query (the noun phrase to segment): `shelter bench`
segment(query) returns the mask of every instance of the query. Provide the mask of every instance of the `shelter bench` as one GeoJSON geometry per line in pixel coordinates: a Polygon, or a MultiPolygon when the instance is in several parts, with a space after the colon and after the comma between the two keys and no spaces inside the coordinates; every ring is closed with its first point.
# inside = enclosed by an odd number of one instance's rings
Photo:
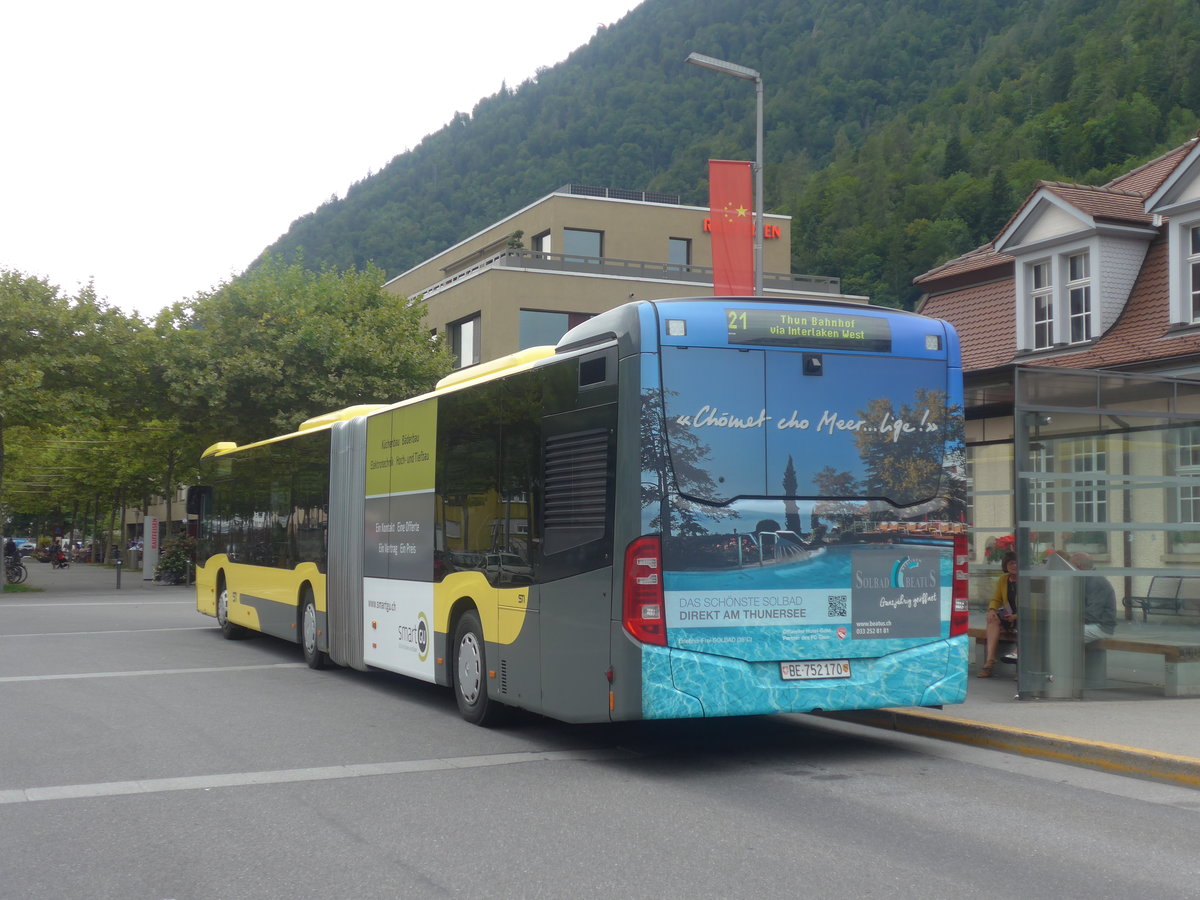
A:
{"type": "MultiPolygon", "coordinates": [[[[1160,641],[1131,639],[1113,636],[1085,644],[1085,679],[1088,686],[1100,686],[1104,681],[1107,663],[1105,652],[1110,651],[1149,654],[1162,656],[1165,668],[1164,695],[1168,697],[1200,697],[1200,643],[1188,644],[1160,641]]],[[[976,663],[981,666],[986,662],[986,627],[972,627],[967,631],[976,646],[976,663]]]]}
{"type": "Polygon", "coordinates": [[[1165,576],[1157,575],[1152,577],[1149,589],[1144,596],[1125,597],[1124,605],[1131,616],[1134,607],[1141,608],[1144,623],[1149,612],[1179,615],[1186,613],[1200,615],[1200,576],[1165,576]]]}

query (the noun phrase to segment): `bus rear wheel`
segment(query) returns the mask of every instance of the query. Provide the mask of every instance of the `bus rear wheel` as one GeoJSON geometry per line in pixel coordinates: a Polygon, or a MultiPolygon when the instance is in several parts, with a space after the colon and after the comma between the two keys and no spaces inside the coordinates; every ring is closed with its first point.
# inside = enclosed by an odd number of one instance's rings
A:
{"type": "Polygon", "coordinates": [[[460,713],[467,722],[485,727],[498,724],[504,716],[505,706],[489,698],[487,688],[486,652],[480,621],[476,611],[470,609],[459,619],[455,631],[453,644],[454,652],[453,676],[455,696],[460,713]]]}
{"type": "Polygon", "coordinates": [[[222,633],[225,638],[231,640],[243,637],[246,633],[246,629],[229,621],[228,616],[229,592],[227,587],[223,581],[219,584],[216,606],[216,617],[222,633]]]}
{"type": "Polygon", "coordinates": [[[328,655],[319,649],[318,640],[317,613],[315,607],[315,601],[311,588],[305,588],[301,603],[301,643],[305,661],[310,668],[321,669],[325,667],[328,661],[328,655]]]}

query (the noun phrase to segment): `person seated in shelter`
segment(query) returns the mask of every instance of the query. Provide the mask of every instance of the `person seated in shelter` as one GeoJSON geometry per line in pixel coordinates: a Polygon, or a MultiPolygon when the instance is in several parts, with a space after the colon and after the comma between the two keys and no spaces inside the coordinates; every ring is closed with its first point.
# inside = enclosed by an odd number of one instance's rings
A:
{"type": "Polygon", "coordinates": [[[986,624],[986,663],[976,675],[981,678],[991,677],[995,666],[997,649],[1001,640],[1011,642],[1016,640],[1017,558],[1015,552],[1010,551],[1003,556],[1002,563],[1003,574],[998,578],[993,596],[988,606],[986,624]]]}
{"type": "MultiPolygon", "coordinates": [[[[1084,577],[1083,614],[1083,630],[1084,642],[1089,643],[1111,635],[1115,632],[1116,612],[1116,599],[1114,590],[1109,581],[1101,576],[1091,574],[1084,577]]],[[[1079,552],[1070,556],[1069,561],[1076,569],[1084,571],[1092,570],[1094,566],[1091,556],[1085,553],[1079,552]]]]}

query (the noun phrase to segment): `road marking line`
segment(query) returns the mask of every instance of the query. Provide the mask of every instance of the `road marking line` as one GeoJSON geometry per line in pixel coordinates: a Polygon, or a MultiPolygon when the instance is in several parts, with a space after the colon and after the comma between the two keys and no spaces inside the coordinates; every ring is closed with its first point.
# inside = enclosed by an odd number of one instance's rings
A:
{"type": "Polygon", "coordinates": [[[0,676],[0,683],[31,682],[38,681],[126,677],[231,672],[263,669],[304,668],[307,664],[300,662],[284,663],[213,667],[205,667],[170,669],[83,673],[71,673],[21,676],[0,676]]]}
{"type": "Polygon", "coordinates": [[[163,628],[156,628],[67,632],[20,633],[0,634],[0,638],[54,637],[63,636],[80,636],[110,634],[128,634],[148,632],[162,632],[184,630],[216,630],[215,624],[205,626],[182,626],[163,628]]]}
{"type": "Polygon", "coordinates": [[[32,608],[45,609],[82,606],[99,606],[130,605],[141,606],[178,605],[195,606],[195,602],[191,600],[166,601],[160,600],[130,600],[128,601],[82,601],[60,602],[26,603],[13,603],[5,602],[0,605],[0,611],[9,609],[32,608]]]}
{"type": "Polygon", "coordinates": [[[204,790],[252,785],[282,784],[457,770],[539,762],[560,762],[569,761],[592,762],[631,758],[638,754],[622,748],[600,748],[591,750],[531,751],[464,757],[439,758],[224,774],[220,775],[194,776],[0,790],[0,805],[192,790],[204,790]]]}

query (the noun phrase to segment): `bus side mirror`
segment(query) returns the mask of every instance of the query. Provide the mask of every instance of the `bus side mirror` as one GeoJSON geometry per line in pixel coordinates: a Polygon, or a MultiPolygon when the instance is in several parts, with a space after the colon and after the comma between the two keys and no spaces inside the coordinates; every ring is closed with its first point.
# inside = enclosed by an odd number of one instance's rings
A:
{"type": "Polygon", "coordinates": [[[187,488],[186,501],[186,514],[200,516],[203,508],[206,504],[206,502],[212,495],[212,487],[204,485],[194,485],[187,488]]]}

